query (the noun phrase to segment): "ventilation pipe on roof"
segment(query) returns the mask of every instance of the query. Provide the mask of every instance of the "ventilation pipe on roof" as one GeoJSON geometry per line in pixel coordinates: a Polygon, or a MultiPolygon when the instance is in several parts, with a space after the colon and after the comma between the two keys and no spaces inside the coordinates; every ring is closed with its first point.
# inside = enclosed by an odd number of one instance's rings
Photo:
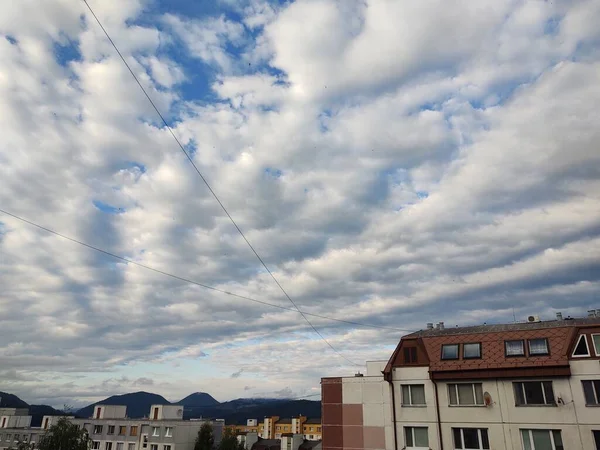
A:
{"type": "Polygon", "coordinates": [[[426,326],[427,330],[432,330],[434,327],[433,323],[427,323],[426,326]]]}
{"type": "Polygon", "coordinates": [[[600,317],[600,309],[596,309],[596,317],[600,317]]]}
{"type": "Polygon", "coordinates": [[[563,320],[562,312],[557,312],[556,315],[556,320],[563,320]]]}
{"type": "Polygon", "coordinates": [[[596,310],[588,310],[588,318],[592,318],[596,317],[596,310]]]}
{"type": "Polygon", "coordinates": [[[435,326],[435,329],[438,330],[440,329],[440,325],[438,322],[435,326]]]}
{"type": "Polygon", "coordinates": [[[444,326],[444,322],[439,322],[439,329],[443,330],[445,328],[444,326]]]}

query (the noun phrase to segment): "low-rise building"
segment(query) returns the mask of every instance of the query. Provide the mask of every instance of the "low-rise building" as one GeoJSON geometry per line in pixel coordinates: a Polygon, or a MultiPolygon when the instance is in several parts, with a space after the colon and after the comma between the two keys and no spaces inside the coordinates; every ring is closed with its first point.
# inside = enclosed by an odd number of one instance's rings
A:
{"type": "Polygon", "coordinates": [[[258,422],[257,419],[247,419],[246,425],[229,425],[237,433],[249,433],[256,432],[258,436],[263,439],[281,439],[282,435],[287,434],[301,434],[305,440],[321,441],[322,431],[321,419],[317,418],[310,418],[300,415],[300,416],[289,418],[281,418],[278,416],[265,417],[262,422],[258,422]]]}
{"type": "MultiPolygon", "coordinates": [[[[220,442],[224,425],[223,420],[183,420],[183,407],[178,405],[152,405],[147,419],[132,419],[127,417],[125,406],[117,405],[96,405],[92,418],[81,418],[67,417],[70,422],[87,431],[92,441],[92,450],[193,450],[196,438],[201,427],[204,423],[208,422],[212,425],[216,444],[220,442]]],[[[0,417],[0,424],[6,424],[0,430],[0,450],[16,446],[17,442],[39,442],[39,438],[59,419],[55,416],[45,416],[42,420],[42,426],[38,428],[30,427],[31,417],[23,415],[23,411],[14,410],[12,414],[6,414],[0,417]],[[6,421],[1,420],[6,417],[6,421]]]]}
{"type": "Polygon", "coordinates": [[[591,311],[589,318],[563,319],[559,313],[556,320],[544,321],[532,316],[524,323],[445,328],[442,323],[403,337],[388,361],[368,362],[366,376],[322,379],[323,450],[355,449],[392,450],[420,448],[425,449],[589,450],[600,449],[600,316],[591,311]]]}

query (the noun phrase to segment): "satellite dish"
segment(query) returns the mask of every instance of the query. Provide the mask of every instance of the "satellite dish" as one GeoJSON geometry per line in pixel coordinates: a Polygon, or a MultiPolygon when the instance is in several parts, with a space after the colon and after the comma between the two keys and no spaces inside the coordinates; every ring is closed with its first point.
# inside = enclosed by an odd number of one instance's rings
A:
{"type": "Polygon", "coordinates": [[[492,398],[488,391],[484,392],[483,398],[484,400],[485,406],[491,406],[493,402],[492,399],[492,398]]]}

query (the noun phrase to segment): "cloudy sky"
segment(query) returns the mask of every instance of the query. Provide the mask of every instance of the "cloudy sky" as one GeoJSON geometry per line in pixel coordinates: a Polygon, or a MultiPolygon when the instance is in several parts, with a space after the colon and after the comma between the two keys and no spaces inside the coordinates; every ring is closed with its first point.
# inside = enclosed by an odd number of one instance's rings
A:
{"type": "MultiPolygon", "coordinates": [[[[296,312],[252,302],[210,290],[119,261],[0,213],[0,388],[33,403],[80,405],[119,393],[146,389],[175,401],[194,391],[207,391],[220,401],[241,397],[316,395],[321,377],[355,373],[366,360],[386,359],[404,331],[423,328],[426,322],[444,321],[447,326],[520,320],[533,313],[549,319],[558,311],[575,316],[600,305],[600,3],[596,0],[299,0],[292,2],[260,0],[88,0],[97,15],[195,163],[278,280],[301,309],[309,313],[394,329],[359,327],[308,315],[315,327],[347,360],[334,353],[296,312]]],[[[0,1],[0,209],[89,244],[159,270],[276,305],[292,307],[232,225],[163,124],[81,0],[0,1]]]]}

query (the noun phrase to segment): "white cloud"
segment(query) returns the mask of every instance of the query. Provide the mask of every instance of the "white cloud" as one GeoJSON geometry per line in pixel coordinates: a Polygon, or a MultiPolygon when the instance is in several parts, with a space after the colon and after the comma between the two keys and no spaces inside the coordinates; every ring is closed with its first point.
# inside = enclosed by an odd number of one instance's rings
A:
{"type": "MultiPolygon", "coordinates": [[[[91,3],[134,71],[227,208],[287,291],[304,311],[406,330],[439,319],[449,324],[509,320],[534,312],[550,318],[557,309],[574,316],[593,306],[600,276],[599,165],[597,147],[600,102],[597,1],[553,2],[522,1],[473,3],[301,0],[281,7],[253,0],[231,6],[240,15],[192,16],[148,12],[140,1],[91,3]]],[[[26,1],[0,5],[0,118],[5,126],[0,141],[0,207],[93,245],[183,277],[287,307],[291,306],[261,267],[174,142],[112,48],[85,10],[54,0],[36,9],[26,1]],[[67,63],[57,60],[56,43],[79,51],[67,63]]],[[[145,386],[175,401],[197,390],[207,390],[220,400],[247,395],[318,393],[320,376],[348,374],[353,369],[315,336],[297,313],[261,306],[185,283],[109,258],[0,214],[0,329],[0,388],[24,396],[26,400],[78,404],[145,386]]],[[[314,317],[312,321],[334,346],[357,362],[387,357],[400,332],[356,328],[314,317]]]]}

